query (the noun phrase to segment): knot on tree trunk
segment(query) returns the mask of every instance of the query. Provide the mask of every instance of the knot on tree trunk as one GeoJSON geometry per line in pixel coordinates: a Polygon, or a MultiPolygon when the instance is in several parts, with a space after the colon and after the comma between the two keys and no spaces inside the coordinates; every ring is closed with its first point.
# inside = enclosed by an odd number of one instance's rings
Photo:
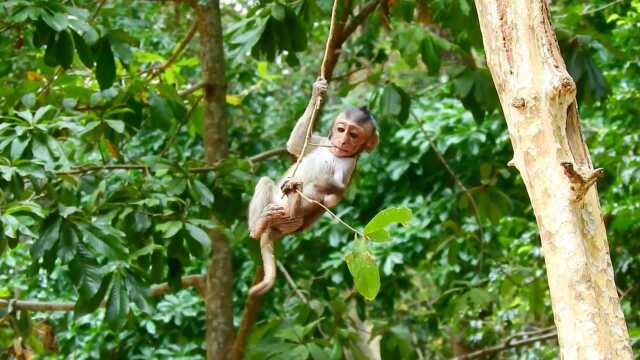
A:
{"type": "Polygon", "coordinates": [[[563,167],[565,175],[567,176],[571,184],[570,188],[573,193],[573,201],[581,201],[584,197],[589,189],[600,177],[604,176],[604,169],[598,168],[594,170],[586,169],[587,170],[574,168],[574,164],[570,162],[562,162],[561,165],[563,167]]]}
{"type": "Polygon", "coordinates": [[[562,101],[564,99],[573,101],[575,97],[576,93],[576,87],[575,83],[571,77],[567,73],[565,75],[558,77],[552,84],[549,90],[549,98],[557,98],[562,101]]]}

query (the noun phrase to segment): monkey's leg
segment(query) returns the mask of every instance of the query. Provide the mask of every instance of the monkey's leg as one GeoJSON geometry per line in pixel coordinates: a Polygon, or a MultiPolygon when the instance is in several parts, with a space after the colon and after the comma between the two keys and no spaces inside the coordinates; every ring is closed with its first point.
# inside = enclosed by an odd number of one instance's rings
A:
{"type": "Polygon", "coordinates": [[[274,284],[276,276],[276,265],[273,246],[274,242],[281,237],[281,233],[273,229],[269,229],[261,234],[260,245],[263,264],[264,277],[261,282],[253,286],[249,291],[250,296],[262,295],[272,288],[274,284]]]}
{"type": "Polygon", "coordinates": [[[268,205],[274,202],[273,196],[276,191],[276,186],[270,178],[266,177],[261,177],[257,184],[252,198],[249,207],[248,221],[251,238],[259,239],[261,235],[268,227],[270,225],[264,215],[264,211],[268,205]]]}

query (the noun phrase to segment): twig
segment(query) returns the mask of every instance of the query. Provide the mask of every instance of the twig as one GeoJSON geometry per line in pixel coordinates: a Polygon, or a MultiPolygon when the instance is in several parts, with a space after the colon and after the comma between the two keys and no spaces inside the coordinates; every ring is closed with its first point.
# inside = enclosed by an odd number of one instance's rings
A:
{"type": "Polygon", "coordinates": [[[628,295],[631,292],[637,288],[640,284],[637,284],[633,285],[628,288],[620,293],[620,299],[622,299],[628,295]]]}
{"type": "Polygon", "coordinates": [[[288,154],[288,152],[286,148],[275,148],[277,149],[273,149],[265,151],[247,158],[247,160],[253,163],[261,162],[262,161],[274,157],[281,155],[288,154]]]}
{"type": "MultiPolygon", "coordinates": [[[[8,307],[11,305],[14,309],[46,312],[65,311],[75,311],[75,303],[67,302],[49,302],[26,300],[0,299],[0,307],[8,307]]],[[[181,281],[181,288],[195,287],[202,295],[204,277],[203,275],[190,275],[182,277],[181,281]]],[[[149,290],[149,296],[154,297],[158,297],[172,292],[173,290],[167,282],[152,286],[149,290]]],[[[104,301],[99,305],[103,308],[106,304],[106,301],[104,301]]]]}
{"type": "Polygon", "coordinates": [[[142,72],[144,73],[149,72],[151,74],[147,80],[149,81],[156,77],[172,65],[178,58],[185,49],[194,36],[197,31],[199,22],[195,21],[191,27],[188,32],[185,36],[180,42],[173,53],[167,61],[162,65],[158,67],[153,67],[142,72]]]}
{"type": "Polygon", "coordinates": [[[98,4],[94,12],[90,18],[90,22],[91,21],[95,20],[99,14],[103,6],[106,4],[107,0],[101,0],[98,4]]]}
{"type": "Polygon", "coordinates": [[[180,130],[184,124],[188,122],[195,109],[203,98],[205,94],[202,94],[196,99],[185,116],[183,120],[178,124],[176,129],[169,140],[164,148],[159,154],[159,156],[163,156],[171,147],[176,139],[180,130]]]}
{"type": "MultiPolygon", "coordinates": [[[[148,172],[152,169],[150,166],[138,164],[115,164],[111,165],[92,166],[76,167],[71,170],[54,172],[54,174],[59,176],[66,175],[80,175],[92,172],[99,171],[131,170],[140,170],[148,172]]],[[[256,163],[281,155],[289,153],[285,148],[278,148],[266,151],[247,158],[246,160],[253,163],[256,163]]],[[[185,171],[192,173],[202,173],[216,170],[220,163],[217,163],[212,166],[197,167],[189,168],[185,171]]]]}
{"type": "Polygon", "coordinates": [[[346,72],[346,73],[332,77],[332,80],[336,81],[340,80],[344,78],[347,78],[352,75],[358,72],[367,69],[365,68],[357,68],[346,72]]]}
{"type": "Polygon", "coordinates": [[[276,262],[277,266],[281,272],[284,276],[287,282],[294,291],[298,297],[302,300],[302,302],[308,306],[309,306],[309,303],[306,297],[302,294],[292,278],[282,263],[278,260],[276,262]]]}
{"type": "Polygon", "coordinates": [[[367,237],[362,233],[351,226],[342,220],[339,216],[334,213],[327,207],[323,204],[322,203],[308,197],[301,191],[300,190],[296,190],[297,193],[306,200],[315,204],[321,207],[328,213],[336,220],[343,225],[353,232],[357,235],[363,238],[367,237]]]}
{"type": "Polygon", "coordinates": [[[72,170],[68,171],[61,171],[54,173],[57,175],[77,175],[96,171],[107,170],[147,170],[149,167],[145,165],[129,164],[120,164],[116,165],[107,165],[97,166],[77,167],[72,170]]]}
{"type": "Polygon", "coordinates": [[[205,82],[201,82],[180,92],[177,94],[181,97],[184,97],[189,95],[205,87],[206,85],[206,83],[205,82]]]}
{"type": "Polygon", "coordinates": [[[56,71],[50,80],[41,88],[37,91],[36,96],[38,97],[41,95],[46,93],[51,87],[53,83],[64,71],[65,70],[61,67],[57,67],[56,71]]]}
{"type": "Polygon", "coordinates": [[[361,10],[345,27],[342,36],[343,39],[347,39],[366,19],[377,7],[380,3],[380,0],[374,0],[364,5],[361,10]]]}
{"type": "Polygon", "coordinates": [[[438,150],[435,145],[433,140],[423,127],[423,122],[412,110],[411,114],[414,118],[417,123],[420,130],[429,142],[430,147],[434,152],[439,160],[453,179],[457,186],[462,190],[469,201],[472,208],[473,213],[479,228],[479,232],[482,240],[483,233],[481,220],[478,207],[470,191],[464,184],[459,177],[453,170],[450,166],[447,161],[444,157],[438,150]]]}
{"type": "Polygon", "coordinates": [[[594,9],[582,11],[581,16],[589,15],[603,10],[607,8],[622,2],[626,0],[616,0],[609,3],[603,5],[594,9]]]}
{"type": "Polygon", "coordinates": [[[512,342],[508,341],[503,342],[495,346],[468,353],[464,355],[453,358],[453,360],[467,360],[480,358],[489,355],[493,354],[512,348],[519,347],[531,344],[536,342],[543,341],[551,339],[557,339],[557,330],[549,333],[534,337],[512,342]]]}

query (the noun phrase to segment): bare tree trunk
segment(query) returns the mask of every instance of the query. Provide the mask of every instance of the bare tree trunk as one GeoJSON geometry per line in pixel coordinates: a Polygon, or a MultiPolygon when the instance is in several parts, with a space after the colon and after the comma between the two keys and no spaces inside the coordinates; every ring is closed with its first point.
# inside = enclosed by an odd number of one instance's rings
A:
{"type": "MultiPolygon", "coordinates": [[[[197,6],[200,36],[200,56],[203,72],[203,81],[205,83],[204,134],[205,161],[211,165],[227,156],[228,150],[224,113],[225,101],[225,83],[224,58],[220,9],[218,0],[200,0],[197,6]]],[[[207,359],[223,359],[228,352],[232,343],[233,333],[233,298],[232,289],[233,281],[231,261],[231,251],[226,238],[219,229],[213,229],[209,231],[212,253],[206,276],[205,310],[206,314],[206,345],[207,359]]]]}
{"type": "Polygon", "coordinates": [[[555,322],[558,332],[562,359],[633,359],[628,333],[617,295],[607,239],[596,188],[591,186],[602,172],[593,168],[589,154],[581,134],[575,97],[576,85],[566,70],[549,17],[546,0],[475,0],[488,63],[499,95],[514,150],[514,159],[509,163],[518,169],[523,178],[537,219],[547,271],[555,322]]]}

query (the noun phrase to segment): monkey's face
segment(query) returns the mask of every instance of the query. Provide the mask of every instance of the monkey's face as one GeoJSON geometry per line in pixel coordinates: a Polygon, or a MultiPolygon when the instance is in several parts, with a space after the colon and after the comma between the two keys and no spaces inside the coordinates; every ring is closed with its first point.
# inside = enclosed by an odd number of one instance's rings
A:
{"type": "Polygon", "coordinates": [[[336,119],[332,127],[330,139],[332,145],[331,150],[333,154],[339,157],[350,157],[356,155],[362,151],[370,136],[371,130],[358,124],[339,115],[336,119]]]}

